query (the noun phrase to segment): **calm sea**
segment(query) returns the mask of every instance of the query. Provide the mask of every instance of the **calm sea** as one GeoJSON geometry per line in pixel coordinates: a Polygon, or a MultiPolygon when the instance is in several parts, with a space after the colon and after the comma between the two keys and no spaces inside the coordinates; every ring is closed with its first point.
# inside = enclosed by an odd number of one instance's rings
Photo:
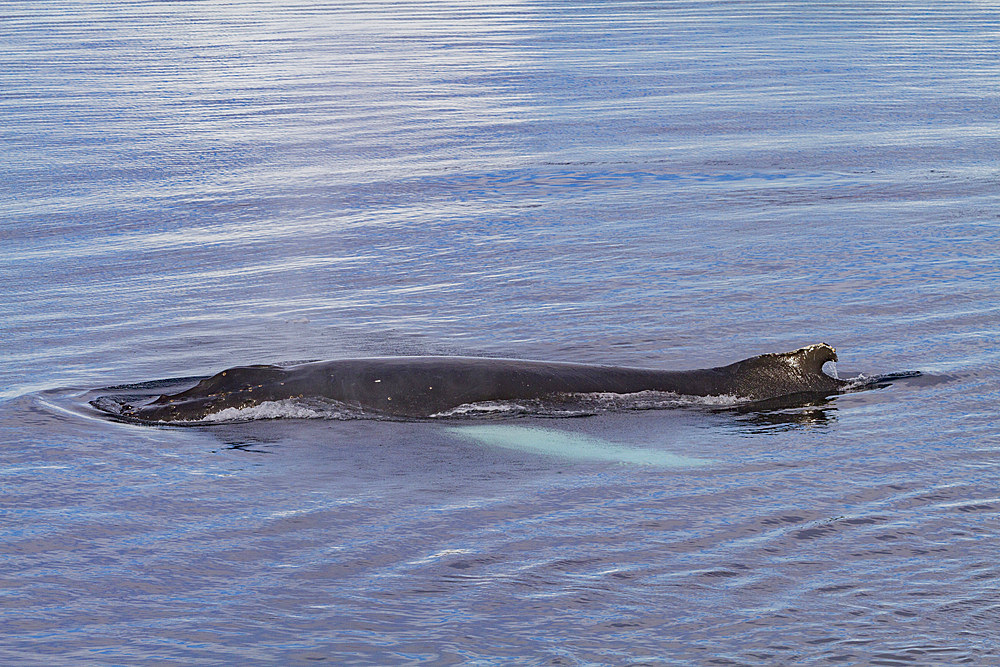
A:
{"type": "Polygon", "coordinates": [[[4,664],[466,664],[471,665],[1000,664],[1000,5],[986,1],[428,1],[313,2],[288,0],[164,2],[6,0],[0,9],[0,658],[4,664]],[[185,429],[111,423],[88,408],[85,398],[112,384],[209,374],[234,365],[387,354],[485,355],[674,368],[712,366],[819,342],[838,347],[840,375],[920,370],[923,376],[800,409],[748,412],[714,407],[606,412],[579,419],[519,417],[415,423],[282,418],[185,429]]]}

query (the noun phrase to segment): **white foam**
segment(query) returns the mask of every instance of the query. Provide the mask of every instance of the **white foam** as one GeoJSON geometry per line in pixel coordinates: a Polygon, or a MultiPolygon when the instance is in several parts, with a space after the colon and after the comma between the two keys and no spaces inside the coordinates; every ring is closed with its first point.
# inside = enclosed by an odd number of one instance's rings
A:
{"type": "Polygon", "coordinates": [[[669,392],[647,390],[639,392],[620,394],[608,392],[570,395],[574,400],[582,401],[606,410],[632,410],[663,409],[690,406],[729,406],[746,402],[734,395],[721,395],[699,396],[686,395],[669,392]]]}
{"type": "Polygon", "coordinates": [[[463,404],[447,410],[432,414],[430,418],[468,417],[525,413],[529,411],[528,406],[511,401],[485,401],[481,402],[463,404]]]}
{"type": "MultiPolygon", "coordinates": [[[[579,417],[611,412],[664,409],[693,406],[727,407],[747,402],[733,395],[691,396],[659,391],[643,391],[621,395],[609,392],[595,393],[564,394],[550,399],[535,399],[512,401],[487,401],[464,404],[430,415],[434,419],[483,419],[527,415],[554,417],[579,417]]],[[[225,408],[199,419],[189,420],[173,420],[163,423],[181,425],[212,424],[281,419],[322,419],[339,420],[363,418],[379,418],[378,414],[366,412],[333,400],[296,398],[262,402],[256,405],[240,408],[225,408]]],[[[102,410],[116,414],[122,414],[121,403],[96,405],[102,410]]]]}
{"type": "Polygon", "coordinates": [[[849,383],[844,387],[847,390],[867,389],[879,381],[880,376],[876,375],[868,375],[863,373],[846,381],[849,383]]]}
{"type": "Polygon", "coordinates": [[[345,419],[351,416],[349,412],[341,406],[327,403],[313,404],[307,404],[291,399],[275,401],[266,401],[253,406],[242,408],[227,408],[207,415],[198,422],[211,423],[246,421],[269,419],[345,419]]]}
{"type": "Polygon", "coordinates": [[[648,390],[639,392],[622,394],[607,392],[565,394],[555,398],[514,401],[485,401],[465,404],[431,415],[432,418],[469,418],[528,414],[547,416],[584,416],[604,412],[664,409],[691,406],[731,406],[746,402],[734,395],[692,396],[648,390]]]}

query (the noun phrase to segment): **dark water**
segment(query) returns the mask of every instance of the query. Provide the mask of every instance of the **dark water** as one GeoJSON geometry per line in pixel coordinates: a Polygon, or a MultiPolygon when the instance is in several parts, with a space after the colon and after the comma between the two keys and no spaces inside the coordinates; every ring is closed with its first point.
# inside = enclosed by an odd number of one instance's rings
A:
{"type": "Polygon", "coordinates": [[[10,664],[352,664],[1000,664],[1000,418],[1000,131],[1000,6],[986,2],[761,2],[299,3],[260,2],[5,2],[0,11],[0,661],[10,664]],[[471,354],[679,368],[708,366],[823,341],[839,348],[841,374],[922,370],[923,376],[812,406],[756,413],[708,405],[602,414],[582,419],[498,418],[434,423],[286,419],[175,429],[113,423],[86,408],[85,396],[110,384],[212,373],[228,366],[376,354],[471,354]]]}

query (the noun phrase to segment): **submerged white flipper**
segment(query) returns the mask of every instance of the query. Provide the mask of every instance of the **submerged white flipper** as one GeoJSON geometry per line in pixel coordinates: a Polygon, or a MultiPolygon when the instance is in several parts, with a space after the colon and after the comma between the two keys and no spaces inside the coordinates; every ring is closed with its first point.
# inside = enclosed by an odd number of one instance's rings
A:
{"type": "Polygon", "coordinates": [[[491,446],[571,459],[642,465],[658,467],[679,468],[702,466],[713,464],[714,460],[683,456],[659,450],[637,448],[585,434],[553,429],[515,425],[492,424],[447,427],[447,432],[466,439],[491,446]]]}

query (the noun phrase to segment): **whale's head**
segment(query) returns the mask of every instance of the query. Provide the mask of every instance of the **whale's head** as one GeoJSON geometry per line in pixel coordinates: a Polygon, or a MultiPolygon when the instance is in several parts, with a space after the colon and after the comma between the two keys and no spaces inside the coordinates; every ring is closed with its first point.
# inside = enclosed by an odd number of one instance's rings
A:
{"type": "Polygon", "coordinates": [[[256,365],[232,368],[202,380],[189,389],[174,394],[162,395],[143,405],[130,406],[121,413],[123,417],[143,422],[196,422],[225,409],[250,407],[265,401],[289,397],[291,387],[286,389],[284,380],[287,374],[283,368],[267,365],[256,365]]]}

